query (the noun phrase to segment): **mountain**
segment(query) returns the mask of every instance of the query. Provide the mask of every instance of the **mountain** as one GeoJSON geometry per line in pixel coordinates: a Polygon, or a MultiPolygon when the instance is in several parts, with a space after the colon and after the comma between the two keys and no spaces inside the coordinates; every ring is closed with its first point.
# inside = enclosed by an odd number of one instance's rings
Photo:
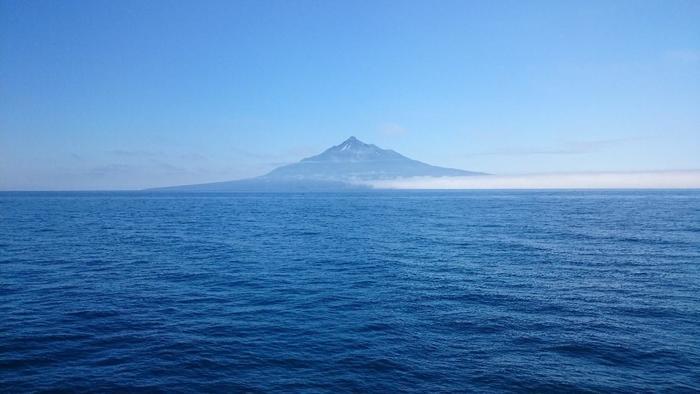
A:
{"type": "Polygon", "coordinates": [[[268,179],[301,180],[357,181],[361,181],[420,176],[459,176],[478,175],[478,173],[449,168],[437,167],[408,158],[392,150],[382,149],[374,145],[364,143],[354,137],[351,137],[339,145],[330,148],[318,155],[303,159],[299,162],[278,168],[263,176],[268,179]]]}
{"type": "Polygon", "coordinates": [[[365,183],[369,181],[411,177],[471,176],[485,174],[457,169],[434,166],[406,157],[392,150],[383,149],[371,144],[367,144],[354,137],[350,137],[340,144],[332,147],[317,155],[303,159],[299,162],[277,168],[265,175],[250,179],[194,185],[176,186],[151,190],[195,191],[275,191],[350,190],[368,188],[365,183]]]}

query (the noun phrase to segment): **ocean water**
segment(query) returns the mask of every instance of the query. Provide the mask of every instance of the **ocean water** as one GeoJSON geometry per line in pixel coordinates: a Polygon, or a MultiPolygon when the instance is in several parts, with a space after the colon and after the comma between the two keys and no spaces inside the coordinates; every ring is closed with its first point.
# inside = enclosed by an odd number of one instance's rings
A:
{"type": "Polygon", "coordinates": [[[0,193],[0,392],[19,392],[50,390],[84,391],[351,392],[698,392],[700,388],[700,191],[469,191],[465,192],[406,192],[285,194],[11,193],[0,193]]]}

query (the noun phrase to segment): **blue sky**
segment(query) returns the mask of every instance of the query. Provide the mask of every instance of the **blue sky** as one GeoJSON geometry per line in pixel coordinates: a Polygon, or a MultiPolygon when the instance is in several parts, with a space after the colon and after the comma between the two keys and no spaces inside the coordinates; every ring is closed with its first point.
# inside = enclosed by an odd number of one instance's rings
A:
{"type": "Polygon", "coordinates": [[[551,172],[700,169],[700,2],[696,1],[178,1],[0,1],[0,189],[99,189],[143,187],[237,179],[261,174],[278,165],[312,155],[351,136],[433,164],[499,174],[551,172]]]}

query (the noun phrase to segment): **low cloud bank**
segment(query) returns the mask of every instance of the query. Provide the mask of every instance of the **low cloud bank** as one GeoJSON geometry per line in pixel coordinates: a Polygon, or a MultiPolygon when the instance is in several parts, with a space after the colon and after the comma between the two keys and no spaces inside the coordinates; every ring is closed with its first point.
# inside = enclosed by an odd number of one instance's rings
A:
{"type": "Polygon", "coordinates": [[[405,178],[393,180],[374,181],[369,184],[374,188],[393,189],[545,189],[568,188],[594,189],[619,188],[700,188],[700,170],[681,171],[620,172],[559,173],[514,175],[494,175],[459,177],[425,177],[405,178]]]}

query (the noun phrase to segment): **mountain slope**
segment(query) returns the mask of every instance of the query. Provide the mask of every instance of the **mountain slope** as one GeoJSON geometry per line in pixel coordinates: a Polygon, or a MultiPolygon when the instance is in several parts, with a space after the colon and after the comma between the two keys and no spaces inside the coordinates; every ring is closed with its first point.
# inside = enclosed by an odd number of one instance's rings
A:
{"type": "Polygon", "coordinates": [[[408,158],[392,150],[382,149],[374,145],[364,143],[354,137],[350,137],[342,143],[332,147],[317,155],[303,159],[299,162],[277,168],[265,175],[243,180],[161,188],[150,190],[175,191],[217,191],[221,192],[232,191],[315,191],[368,189],[362,182],[422,176],[427,177],[484,175],[481,173],[434,166],[408,158]]]}

